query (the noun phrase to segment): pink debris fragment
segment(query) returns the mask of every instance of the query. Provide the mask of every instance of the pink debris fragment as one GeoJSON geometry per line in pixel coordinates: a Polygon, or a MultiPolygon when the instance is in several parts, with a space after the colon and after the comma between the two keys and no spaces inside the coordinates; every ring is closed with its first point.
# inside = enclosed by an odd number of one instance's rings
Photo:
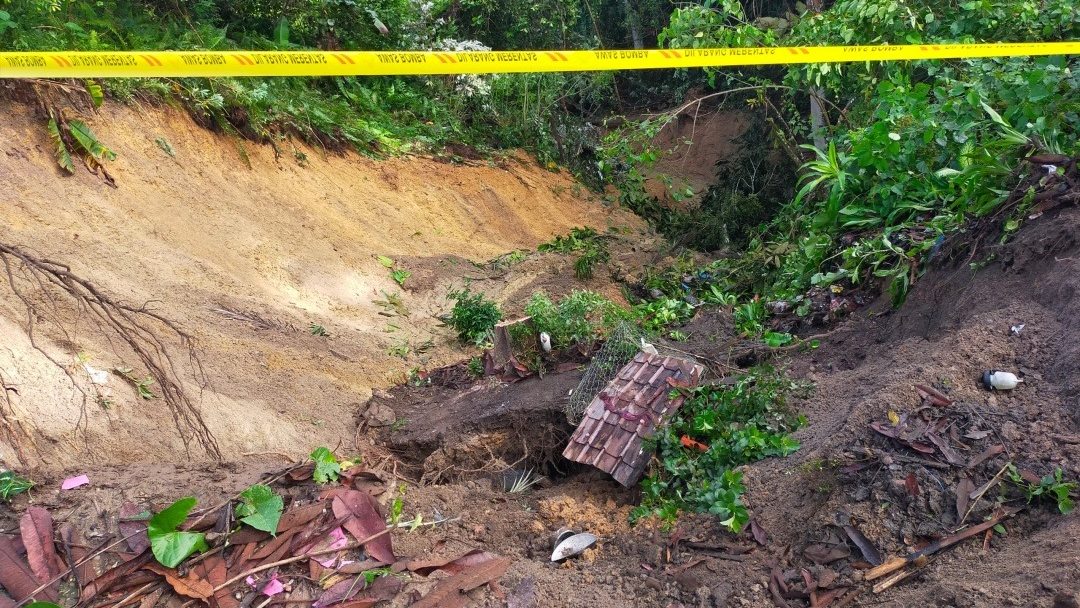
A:
{"type": "MultiPolygon", "coordinates": [[[[316,547],[319,551],[340,549],[348,545],[348,540],[340,526],[330,531],[328,538],[330,542],[324,549],[318,545],[316,547]]],[[[338,560],[338,556],[329,554],[320,556],[314,556],[311,558],[325,568],[334,568],[338,560]]]]}
{"type": "MultiPolygon", "coordinates": [[[[272,596],[281,593],[285,590],[285,586],[279,579],[276,572],[262,587],[259,591],[261,593],[268,596],[272,596]]],[[[258,589],[259,583],[255,577],[250,575],[245,578],[245,582],[254,589],[258,589]]]]}
{"type": "Polygon", "coordinates": [[[261,590],[261,593],[267,596],[272,596],[281,593],[285,590],[284,584],[279,580],[277,575],[275,574],[261,590]]]}
{"type": "Polygon", "coordinates": [[[72,477],[64,480],[61,486],[61,490],[71,490],[86,485],[90,483],[88,476],[84,474],[78,476],[72,477]]]}

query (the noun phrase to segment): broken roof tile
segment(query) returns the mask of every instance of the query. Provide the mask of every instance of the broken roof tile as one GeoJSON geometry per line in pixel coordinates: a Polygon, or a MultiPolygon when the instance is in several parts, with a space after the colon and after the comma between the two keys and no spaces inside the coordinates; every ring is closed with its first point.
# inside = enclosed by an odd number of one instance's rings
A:
{"type": "Polygon", "coordinates": [[[684,397],[670,398],[671,388],[666,379],[675,378],[696,387],[704,371],[702,366],[677,357],[665,357],[639,352],[601,392],[605,394],[612,405],[608,407],[597,397],[593,398],[580,425],[573,435],[562,455],[570,460],[592,465],[608,473],[625,486],[634,485],[642,475],[651,455],[643,450],[643,440],[653,434],[657,423],[663,424],[682,404],[684,397]]]}

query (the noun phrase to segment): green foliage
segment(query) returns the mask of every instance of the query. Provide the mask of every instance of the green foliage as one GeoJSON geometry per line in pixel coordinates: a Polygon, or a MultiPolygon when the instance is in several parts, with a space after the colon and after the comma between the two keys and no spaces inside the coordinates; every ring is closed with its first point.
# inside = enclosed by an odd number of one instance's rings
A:
{"type": "Polygon", "coordinates": [[[203,533],[180,531],[176,530],[185,520],[197,501],[194,497],[187,497],[179,500],[160,512],[152,516],[148,523],[147,534],[151,544],[152,553],[157,561],[166,567],[175,568],[185,559],[197,551],[207,551],[208,547],[203,533]]]}
{"type": "Polygon", "coordinates": [[[633,316],[639,325],[649,333],[658,333],[670,327],[683,324],[689,320],[695,312],[693,307],[684,300],[666,297],[649,302],[637,305],[633,309],[633,316]]]}
{"type": "Polygon", "coordinates": [[[393,575],[393,571],[388,565],[387,567],[375,568],[367,570],[362,573],[364,579],[365,587],[367,587],[373,584],[375,580],[381,577],[393,575]]]}
{"type": "MultiPolygon", "coordinates": [[[[961,229],[969,218],[988,216],[998,209],[1021,172],[1032,170],[1019,160],[1034,150],[1072,155],[1080,151],[1080,72],[1064,57],[1015,57],[948,62],[934,61],[821,64],[748,70],[705,70],[710,87],[756,88],[754,92],[739,93],[764,126],[749,129],[758,145],[768,145],[750,158],[718,165],[717,183],[690,212],[666,207],[645,194],[643,185],[662,152],[653,143],[655,134],[673,118],[669,115],[654,116],[610,132],[604,142],[602,168],[620,190],[622,201],[676,242],[710,250],[734,246],[743,249],[711,269],[719,277],[712,289],[689,288],[698,299],[731,305],[731,296],[792,300],[812,286],[885,290],[899,306],[946,234],[961,229]],[[763,164],[779,166],[778,158],[799,158],[804,162],[798,191],[790,195],[771,178],[752,186],[744,182],[763,164]],[[822,146],[798,145],[812,135],[806,108],[807,93],[815,89],[826,119],[817,134],[822,146]]],[[[945,5],[924,0],[903,3],[892,0],[840,0],[824,12],[794,16],[778,5],[765,19],[760,7],[731,0],[710,0],[699,4],[679,5],[659,37],[661,43],[676,47],[854,44],[922,44],[1011,40],[1068,40],[1080,37],[1080,8],[1066,0],[1052,0],[1039,5],[1015,0],[982,0],[945,5]]],[[[744,334],[761,335],[761,329],[751,310],[743,310],[744,334]]],[[[1002,223],[1005,236],[1016,230],[1023,217],[1023,204],[1002,223]]],[[[667,297],[684,295],[664,288],[667,297]]]]}
{"type": "Polygon", "coordinates": [[[534,340],[536,335],[545,332],[550,336],[553,348],[559,349],[566,348],[575,344],[590,344],[601,338],[620,321],[628,317],[627,312],[615,303],[594,292],[581,290],[576,290],[554,303],[545,293],[535,293],[530,299],[525,308],[525,312],[531,319],[531,329],[534,340]]]}
{"type": "Polygon", "coordinates": [[[241,503],[235,506],[235,515],[241,521],[258,530],[264,531],[276,536],[277,526],[283,511],[283,500],[281,496],[275,494],[271,488],[262,484],[255,484],[244,490],[240,496],[241,503]]]}
{"type": "Polygon", "coordinates": [[[309,326],[309,332],[312,336],[321,337],[329,337],[328,333],[324,326],[317,324],[313,322],[309,326]]]}
{"type": "Polygon", "coordinates": [[[390,272],[391,277],[400,287],[404,288],[404,284],[406,280],[410,277],[412,273],[407,270],[398,268],[400,269],[395,269],[390,272]]]}
{"type": "Polygon", "coordinates": [[[134,375],[132,369],[124,367],[118,367],[114,370],[132,385],[135,389],[139,397],[145,400],[150,400],[157,397],[150,388],[154,381],[152,377],[148,376],[141,379],[134,375]]]}
{"type": "Polygon", "coordinates": [[[318,447],[310,455],[315,465],[313,473],[313,478],[316,483],[323,484],[336,483],[341,472],[341,466],[339,462],[332,452],[327,447],[318,447]]]}
{"type": "Polygon", "coordinates": [[[75,120],[71,120],[66,122],[71,134],[82,150],[96,160],[115,160],[116,154],[99,141],[86,124],[81,121],[75,120]]]}
{"type": "Polygon", "coordinates": [[[162,137],[156,137],[155,140],[155,144],[164,152],[171,157],[175,157],[175,151],[172,146],[170,142],[166,139],[162,137]]]}
{"type": "Polygon", "coordinates": [[[68,173],[74,173],[74,165],[68,149],[61,135],[57,121],[51,117],[47,124],[47,130],[56,148],[55,153],[57,164],[68,173]]]}
{"type": "Polygon", "coordinates": [[[672,524],[680,511],[689,510],[717,515],[723,525],[738,533],[748,522],[748,513],[740,498],[745,490],[736,467],[772,456],[786,456],[798,449],[799,444],[787,434],[805,422],[792,414],[786,406],[786,398],[797,386],[780,372],[765,366],[753,369],[731,386],[715,385],[695,388],[689,392],[686,401],[669,424],[658,432],[654,439],[659,463],[642,482],[643,503],[631,513],[633,520],[653,514],[672,524]],[[694,448],[692,441],[705,447],[704,452],[694,448]]]}
{"type": "Polygon", "coordinates": [[[9,501],[12,497],[25,492],[32,488],[34,484],[29,480],[18,475],[12,471],[8,470],[0,471],[0,500],[9,501]]]}
{"type": "Polygon", "coordinates": [[[100,108],[104,101],[104,93],[101,85],[90,79],[84,80],[84,82],[87,93],[91,100],[91,102],[94,108],[100,108]]]}
{"type": "MultiPolygon", "coordinates": [[[[276,146],[293,135],[321,148],[335,150],[352,148],[375,156],[462,143],[480,149],[527,147],[537,152],[543,162],[559,161],[579,167],[579,174],[594,175],[591,117],[615,102],[613,74],[509,74],[501,76],[247,79],[226,78],[110,79],[101,82],[105,94],[124,101],[156,99],[185,107],[207,127],[276,146]]],[[[166,3],[148,0],[101,2],[53,0],[8,3],[0,13],[0,45],[11,51],[68,49],[98,51],[121,50],[474,50],[524,48],[597,48],[597,35],[624,37],[628,20],[621,0],[599,0],[585,10],[576,0],[501,3],[483,0],[460,3],[401,0],[306,0],[301,2],[201,0],[187,3],[166,3]]],[[[650,20],[654,32],[667,16],[651,0],[650,20]]],[[[94,90],[87,90],[93,101],[99,99],[94,90]]]]}
{"type": "Polygon", "coordinates": [[[479,357],[473,357],[468,360],[467,368],[470,374],[478,378],[484,375],[484,370],[483,359],[479,357]]]}
{"type": "Polygon", "coordinates": [[[1053,473],[1043,476],[1038,483],[1032,483],[1025,480],[1014,465],[1010,464],[1008,470],[1009,479],[1020,487],[1029,503],[1036,499],[1053,501],[1061,514],[1067,515],[1074,510],[1075,505],[1071,495],[1080,485],[1080,483],[1063,481],[1063,470],[1057,467],[1053,473]]]}
{"type": "Polygon", "coordinates": [[[389,523],[391,527],[396,527],[400,521],[404,510],[404,498],[407,488],[407,484],[400,484],[397,489],[397,492],[391,504],[389,516],[389,523]]]}
{"type": "Polygon", "coordinates": [[[610,253],[607,240],[595,230],[589,227],[573,228],[568,235],[555,237],[552,241],[539,245],[537,250],[541,252],[580,253],[574,264],[575,275],[578,279],[585,280],[592,279],[594,272],[594,268],[597,264],[604,263],[610,260],[610,253]]]}
{"type": "Polygon", "coordinates": [[[459,290],[454,290],[449,293],[449,298],[456,301],[447,320],[447,324],[457,332],[459,340],[464,343],[480,346],[489,341],[491,332],[495,325],[503,318],[498,306],[495,302],[489,300],[481,293],[471,291],[467,286],[459,290]]]}

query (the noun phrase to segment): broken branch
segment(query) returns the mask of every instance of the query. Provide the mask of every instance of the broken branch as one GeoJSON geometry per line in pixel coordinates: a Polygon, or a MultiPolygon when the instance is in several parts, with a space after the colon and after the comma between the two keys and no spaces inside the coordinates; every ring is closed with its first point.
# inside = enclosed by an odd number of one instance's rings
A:
{"type": "Polygon", "coordinates": [[[953,535],[948,536],[904,557],[893,558],[881,565],[868,570],[864,576],[864,580],[870,581],[895,572],[920,559],[930,556],[989,529],[1006,519],[1021,511],[1023,507],[1010,507],[998,516],[953,535]]]}

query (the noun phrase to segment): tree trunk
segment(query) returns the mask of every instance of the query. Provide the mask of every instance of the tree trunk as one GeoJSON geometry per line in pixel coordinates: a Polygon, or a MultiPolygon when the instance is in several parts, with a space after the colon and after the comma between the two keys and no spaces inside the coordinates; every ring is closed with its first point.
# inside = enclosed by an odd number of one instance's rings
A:
{"type": "Polygon", "coordinates": [[[643,49],[644,45],[639,26],[637,15],[632,6],[629,0],[623,0],[624,7],[626,12],[627,26],[630,32],[634,49],[643,49]]]}
{"type": "Polygon", "coordinates": [[[810,90],[810,110],[812,126],[812,133],[815,147],[824,151],[827,147],[824,114],[822,106],[822,100],[824,93],[820,88],[812,87],[810,90]]]}

